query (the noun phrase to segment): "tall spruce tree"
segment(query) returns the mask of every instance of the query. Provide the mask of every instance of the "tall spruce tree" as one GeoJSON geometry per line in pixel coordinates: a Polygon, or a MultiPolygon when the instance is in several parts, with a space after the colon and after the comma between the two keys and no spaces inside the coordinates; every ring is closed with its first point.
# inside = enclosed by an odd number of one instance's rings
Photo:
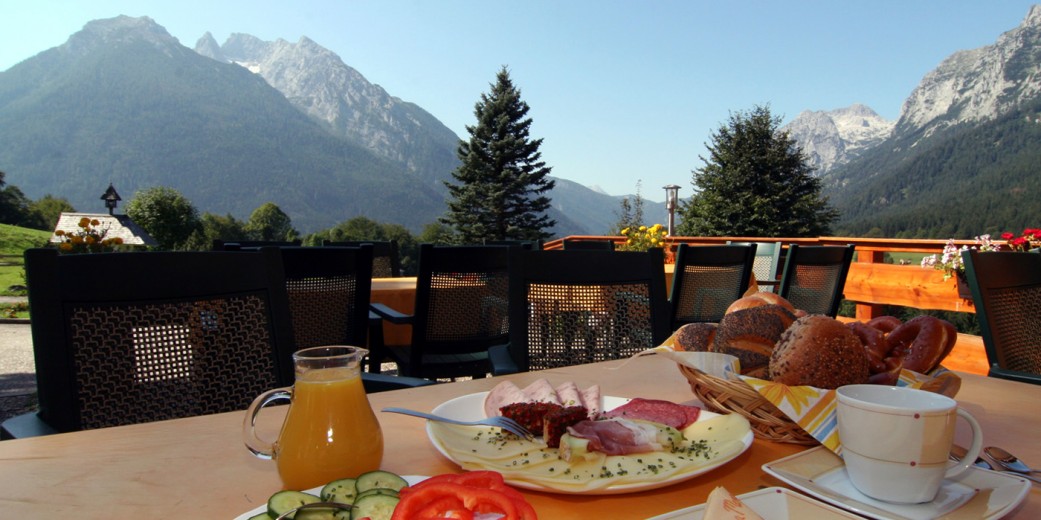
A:
{"type": "Polygon", "coordinates": [[[547,176],[551,170],[541,159],[540,146],[543,139],[530,139],[529,132],[532,120],[526,117],[530,107],[521,98],[519,90],[513,84],[504,66],[498,73],[490,93],[482,95],[474,110],[478,124],[466,127],[470,137],[469,142],[461,140],[456,153],[462,163],[451,175],[459,184],[445,182],[452,199],[448,201],[448,212],[440,221],[454,228],[462,243],[480,243],[484,240],[533,240],[549,238],[551,234],[545,231],[556,223],[544,213],[550,208],[550,199],[545,195],[556,183],[547,176]]]}
{"type": "Polygon", "coordinates": [[[798,144],[787,133],[779,130],[781,118],[772,116],[768,107],[756,106],[749,112],[732,113],[728,122],[712,135],[708,158],[700,157],[705,165],[693,173],[694,196],[681,206],[682,223],[676,228],[682,236],[704,236],[806,237],[830,234],[830,225],[839,215],[821,194],[822,182],[812,175],[813,170],[798,144]]]}

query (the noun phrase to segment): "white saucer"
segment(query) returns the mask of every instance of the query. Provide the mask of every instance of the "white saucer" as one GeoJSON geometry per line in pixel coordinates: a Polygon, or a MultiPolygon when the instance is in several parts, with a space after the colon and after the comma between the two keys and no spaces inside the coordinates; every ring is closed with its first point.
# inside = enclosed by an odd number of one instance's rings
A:
{"type": "Polygon", "coordinates": [[[763,465],[763,470],[797,489],[839,507],[870,518],[885,520],[895,519],[930,520],[956,512],[958,518],[998,519],[1010,512],[1024,500],[1031,487],[1031,482],[1015,475],[972,467],[958,476],[944,481],[936,499],[929,503],[908,505],[888,503],[867,497],[853,487],[841,458],[823,446],[815,448],[763,465]]]}
{"type": "MultiPolygon", "coordinates": [[[[743,502],[766,520],[798,520],[802,519],[831,520],[860,519],[860,517],[821,502],[817,500],[781,487],[771,487],[736,496],[743,502]]],[[[706,504],[697,505],[650,518],[649,520],[703,520],[706,504]]]]}

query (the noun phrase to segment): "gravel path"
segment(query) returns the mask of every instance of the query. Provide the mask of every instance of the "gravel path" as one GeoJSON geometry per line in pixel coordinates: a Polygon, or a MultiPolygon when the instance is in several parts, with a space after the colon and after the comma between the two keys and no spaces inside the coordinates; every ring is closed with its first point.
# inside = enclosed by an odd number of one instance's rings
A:
{"type": "Polygon", "coordinates": [[[35,410],[36,404],[35,393],[36,389],[35,372],[30,326],[26,323],[0,323],[0,422],[11,416],[35,410]]]}

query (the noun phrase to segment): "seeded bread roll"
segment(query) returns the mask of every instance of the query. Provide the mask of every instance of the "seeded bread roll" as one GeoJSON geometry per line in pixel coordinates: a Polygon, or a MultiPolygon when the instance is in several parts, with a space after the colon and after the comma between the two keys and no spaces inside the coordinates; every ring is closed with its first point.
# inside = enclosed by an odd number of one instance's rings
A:
{"type": "Polygon", "coordinates": [[[758,292],[745,296],[733,302],[724,313],[728,314],[737,311],[765,305],[780,305],[795,314],[796,310],[792,304],[786,299],[774,293],[768,292],[758,292]]]}
{"type": "Polygon", "coordinates": [[[719,325],[710,351],[734,355],[740,360],[742,374],[765,378],[773,349],[782,334],[795,320],[795,316],[782,305],[768,304],[731,312],[725,315],[719,325]]]}
{"type": "Polygon", "coordinates": [[[791,386],[807,385],[825,389],[834,389],[847,384],[866,383],[869,377],[869,361],[861,342],[847,326],[832,318],[821,315],[811,315],[800,318],[787,329],[773,351],[769,364],[769,377],[775,382],[791,386]]]}
{"type": "Polygon", "coordinates": [[[717,326],[715,323],[690,323],[682,326],[676,331],[675,336],[676,345],[685,351],[700,352],[708,352],[716,334],[717,326]]]}

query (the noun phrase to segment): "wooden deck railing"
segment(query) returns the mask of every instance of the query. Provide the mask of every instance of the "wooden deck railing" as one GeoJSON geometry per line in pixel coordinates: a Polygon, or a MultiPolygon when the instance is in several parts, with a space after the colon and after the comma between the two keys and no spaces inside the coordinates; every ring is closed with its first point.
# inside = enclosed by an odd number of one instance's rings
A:
{"type": "MultiPolygon", "coordinates": [[[[974,312],[973,302],[959,297],[954,279],[943,281],[943,271],[922,268],[919,263],[920,255],[941,253],[947,240],[877,239],[841,237],[789,238],[738,237],[668,237],[667,242],[672,249],[679,243],[699,245],[724,244],[729,241],[752,242],[780,242],[786,246],[793,243],[804,245],[856,245],[856,254],[848,275],[844,290],[845,299],[856,303],[856,319],[868,320],[881,314],[883,305],[895,305],[923,309],[974,312]],[[913,253],[915,259],[906,266],[887,262],[886,253],[913,253]]],[[[624,244],[625,236],[571,236],[570,239],[613,240],[619,245],[624,244]]],[[[562,239],[545,243],[545,249],[562,249],[562,239]]],[[[963,239],[955,244],[973,246],[975,242],[963,239]]]]}

